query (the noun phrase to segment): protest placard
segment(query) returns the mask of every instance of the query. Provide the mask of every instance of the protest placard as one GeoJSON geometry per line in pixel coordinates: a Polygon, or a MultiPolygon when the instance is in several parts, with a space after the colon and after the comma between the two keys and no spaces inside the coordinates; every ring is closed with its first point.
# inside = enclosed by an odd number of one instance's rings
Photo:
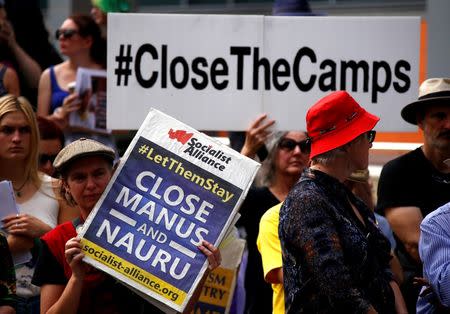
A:
{"type": "Polygon", "coordinates": [[[79,67],[77,73],[75,91],[79,96],[80,109],[71,113],[69,116],[69,125],[72,131],[79,131],[99,133],[104,134],[111,132],[106,127],[106,120],[107,104],[106,89],[107,85],[106,76],[106,70],[100,70],[90,69],[79,67]]]}
{"type": "Polygon", "coordinates": [[[244,130],[258,114],[264,112],[277,121],[274,127],[280,130],[305,130],[305,116],[309,107],[325,95],[337,90],[346,90],[369,111],[381,117],[377,131],[416,131],[414,127],[401,119],[400,111],[404,105],[417,99],[419,70],[420,18],[408,16],[318,16],[314,17],[286,16],[179,14],[115,14],[108,15],[108,127],[115,129],[138,129],[149,107],[154,107],[200,130],[244,130]]]}
{"type": "Polygon", "coordinates": [[[246,241],[235,237],[229,237],[221,244],[220,248],[222,256],[222,261],[221,265],[210,273],[209,273],[201,292],[200,297],[193,310],[193,314],[202,314],[206,313],[211,314],[225,314],[229,313],[236,285],[236,280],[245,246],[246,241]]]}
{"type": "Polygon", "coordinates": [[[207,260],[197,247],[204,239],[218,246],[234,221],[237,211],[251,184],[258,168],[259,164],[235,151],[218,141],[152,108],[129,146],[119,166],[102,196],[87,219],[81,232],[85,261],[104,271],[149,297],[176,311],[183,311],[207,268],[207,260]]]}

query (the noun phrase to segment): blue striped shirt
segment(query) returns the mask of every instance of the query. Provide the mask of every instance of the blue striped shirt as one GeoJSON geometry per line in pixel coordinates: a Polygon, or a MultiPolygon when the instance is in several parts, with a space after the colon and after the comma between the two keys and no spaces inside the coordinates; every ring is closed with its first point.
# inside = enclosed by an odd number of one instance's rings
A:
{"type": "MultiPolygon", "coordinates": [[[[420,228],[421,232],[419,244],[419,252],[423,265],[423,269],[424,277],[429,281],[441,303],[446,307],[450,307],[450,202],[449,202],[426,216],[422,222],[420,228]]],[[[428,302],[426,297],[419,297],[417,304],[417,313],[431,313],[435,312],[434,306],[428,302]]]]}

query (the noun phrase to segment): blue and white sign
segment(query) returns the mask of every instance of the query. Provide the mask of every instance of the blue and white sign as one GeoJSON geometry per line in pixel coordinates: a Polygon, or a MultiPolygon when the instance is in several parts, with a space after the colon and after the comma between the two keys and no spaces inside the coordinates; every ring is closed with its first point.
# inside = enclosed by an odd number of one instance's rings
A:
{"type": "Polygon", "coordinates": [[[246,194],[258,167],[257,163],[243,156],[224,145],[211,139],[204,135],[153,109],[128,149],[124,158],[102,197],[87,220],[82,232],[82,246],[88,262],[123,281],[138,290],[178,311],[182,311],[199,282],[207,266],[207,258],[197,247],[204,239],[218,246],[235,216],[239,205],[246,194]]]}

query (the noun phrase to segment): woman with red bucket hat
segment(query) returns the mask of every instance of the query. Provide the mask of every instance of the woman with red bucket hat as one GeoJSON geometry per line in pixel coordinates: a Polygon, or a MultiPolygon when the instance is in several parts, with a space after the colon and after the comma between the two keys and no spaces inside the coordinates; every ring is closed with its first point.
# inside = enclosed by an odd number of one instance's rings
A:
{"type": "Polygon", "coordinates": [[[364,110],[345,90],[332,93],[321,99],[307,111],[306,121],[311,147],[311,166],[304,171],[300,179],[288,195],[280,212],[279,233],[282,247],[286,313],[406,313],[406,308],[399,289],[389,269],[390,245],[377,226],[372,211],[342,183],[355,170],[368,168],[368,153],[375,136],[374,128],[380,118],[364,110]]]}

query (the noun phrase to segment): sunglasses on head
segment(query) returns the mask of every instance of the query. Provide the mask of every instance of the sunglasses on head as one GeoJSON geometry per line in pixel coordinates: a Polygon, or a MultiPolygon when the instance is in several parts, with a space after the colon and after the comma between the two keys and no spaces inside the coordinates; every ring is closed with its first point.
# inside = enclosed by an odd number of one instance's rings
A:
{"type": "Polygon", "coordinates": [[[39,159],[39,163],[42,165],[46,164],[49,160],[52,165],[57,155],[50,155],[44,154],[40,154],[39,159]]]}
{"type": "Polygon", "coordinates": [[[373,143],[373,140],[374,142],[376,135],[376,131],[374,130],[373,130],[366,132],[365,135],[369,143],[373,143]]]}
{"type": "Polygon", "coordinates": [[[309,153],[310,151],[310,142],[307,140],[303,140],[298,142],[292,139],[287,138],[283,138],[278,144],[279,148],[289,151],[290,151],[294,150],[296,146],[300,146],[299,147],[302,153],[309,153]]]}
{"type": "Polygon", "coordinates": [[[59,40],[61,35],[62,35],[64,39],[69,39],[74,36],[74,35],[78,33],[78,31],[74,29],[57,29],[55,33],[56,39],[59,40]]]}

